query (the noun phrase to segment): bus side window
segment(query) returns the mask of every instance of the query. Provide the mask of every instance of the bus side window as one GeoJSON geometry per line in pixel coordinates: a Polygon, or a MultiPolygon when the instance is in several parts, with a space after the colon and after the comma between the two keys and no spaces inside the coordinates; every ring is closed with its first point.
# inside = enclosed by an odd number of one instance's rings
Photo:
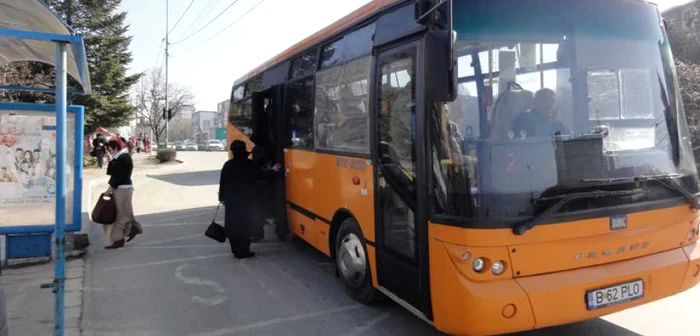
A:
{"type": "Polygon", "coordinates": [[[286,112],[290,117],[290,127],[288,135],[292,142],[292,147],[313,148],[313,133],[312,129],[313,121],[313,88],[314,77],[307,77],[287,84],[287,95],[286,112]]]}

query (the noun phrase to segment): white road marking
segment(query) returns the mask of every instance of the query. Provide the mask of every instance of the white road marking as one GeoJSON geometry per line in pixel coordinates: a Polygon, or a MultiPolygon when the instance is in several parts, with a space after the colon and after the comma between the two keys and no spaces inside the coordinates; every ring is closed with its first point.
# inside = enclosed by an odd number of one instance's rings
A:
{"type": "Polygon", "coordinates": [[[146,246],[157,245],[157,244],[173,242],[178,241],[185,240],[197,237],[204,237],[204,233],[199,233],[197,234],[183,236],[175,238],[166,239],[154,241],[147,242],[140,245],[138,246],[146,246]]]}
{"type": "Polygon", "coordinates": [[[363,326],[357,329],[356,329],[349,333],[345,334],[347,336],[358,336],[370,330],[376,325],[386,319],[391,315],[391,311],[389,311],[372,320],[368,322],[363,326]]]}
{"type": "Polygon", "coordinates": [[[209,259],[214,258],[223,257],[227,256],[232,257],[231,252],[227,253],[217,254],[212,255],[187,258],[175,259],[153,262],[138,264],[132,264],[112,267],[104,268],[104,271],[109,271],[125,269],[153,266],[174,263],[179,263],[189,261],[209,259]]]}
{"type": "Polygon", "coordinates": [[[196,225],[200,225],[202,226],[207,225],[210,223],[198,222],[177,222],[175,223],[151,224],[143,223],[141,224],[145,227],[158,227],[177,226],[196,225]]]}
{"type": "Polygon", "coordinates": [[[217,245],[207,244],[209,245],[179,245],[157,246],[135,246],[131,248],[136,249],[151,250],[170,249],[175,249],[196,248],[221,248],[221,246],[217,245]]]}
{"type": "Polygon", "coordinates": [[[180,281],[186,284],[190,285],[203,286],[210,287],[215,289],[218,294],[211,298],[204,298],[199,296],[193,295],[192,297],[193,301],[201,303],[210,306],[215,306],[220,304],[227,300],[226,296],[220,294],[225,292],[224,288],[216,282],[206,279],[195,277],[190,276],[190,277],[184,275],[183,270],[190,265],[185,264],[178,266],[175,272],[175,278],[180,281]]]}
{"type": "MultiPolygon", "coordinates": [[[[220,248],[223,246],[229,246],[226,244],[194,244],[190,245],[157,245],[159,246],[151,245],[141,245],[130,247],[136,249],[152,250],[167,249],[199,248],[201,247],[204,248],[220,248]]],[[[252,247],[255,251],[274,251],[288,249],[292,248],[287,248],[283,245],[279,244],[263,244],[252,247]]]]}
{"type": "Polygon", "coordinates": [[[240,332],[252,330],[282,323],[295,321],[318,317],[320,316],[345,312],[346,311],[358,309],[364,307],[357,303],[356,305],[346,306],[338,308],[297,315],[295,316],[284,318],[278,318],[254,323],[233,328],[220,329],[220,330],[211,332],[198,334],[198,336],[218,336],[229,335],[240,332]]]}
{"type": "Polygon", "coordinates": [[[256,280],[260,287],[266,291],[268,295],[272,297],[276,297],[276,296],[275,292],[270,289],[262,280],[260,274],[255,274],[248,266],[246,261],[244,260],[240,265],[245,271],[252,275],[255,280],[256,280]]]}
{"type": "Polygon", "coordinates": [[[199,210],[197,211],[188,211],[188,214],[179,216],[173,215],[169,215],[168,218],[159,219],[151,222],[149,223],[156,224],[166,222],[172,220],[180,220],[185,218],[189,218],[203,215],[208,213],[212,213],[214,211],[210,210],[199,210]]]}

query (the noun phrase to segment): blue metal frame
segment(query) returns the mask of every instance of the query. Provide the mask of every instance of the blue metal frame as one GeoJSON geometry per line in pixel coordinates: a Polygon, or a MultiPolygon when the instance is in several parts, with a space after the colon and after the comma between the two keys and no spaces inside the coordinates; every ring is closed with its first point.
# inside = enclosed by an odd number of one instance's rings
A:
{"type": "Polygon", "coordinates": [[[82,37],[75,35],[65,35],[52,33],[40,32],[12,29],[4,28],[0,28],[0,36],[8,36],[17,38],[26,39],[48,41],[58,42],[73,43],[82,43],[83,41],[82,37]]]}
{"type": "MultiPolygon", "coordinates": [[[[69,106],[70,100],[67,90],[67,52],[69,44],[73,52],[80,82],[84,93],[91,93],[90,81],[83,37],[74,34],[73,30],[53,11],[42,1],[36,0],[43,4],[45,9],[53,14],[70,31],[68,35],[61,34],[0,28],[0,37],[10,37],[51,42],[55,44],[55,91],[56,105],[40,104],[0,103],[0,108],[30,111],[54,111],[56,116],[56,157],[57,161],[56,178],[56,189],[55,226],[29,226],[0,228],[0,234],[15,233],[38,233],[55,232],[55,238],[56,258],[53,283],[42,285],[42,288],[52,288],[55,295],[54,335],[63,336],[65,326],[64,303],[65,287],[65,230],[80,231],[82,216],[81,212],[83,171],[82,170],[84,108],[77,106],[69,106]],[[73,225],[65,225],[65,201],[66,191],[65,187],[66,141],[66,121],[68,112],[75,113],[75,163],[73,221],[73,225]]],[[[8,61],[28,60],[20,57],[8,61]]]]}
{"type": "MultiPolygon", "coordinates": [[[[55,94],[55,88],[42,88],[22,86],[8,85],[0,85],[0,90],[15,91],[38,92],[55,94]]],[[[80,95],[84,94],[83,90],[68,90],[68,95],[80,95]]]]}
{"type": "MultiPolygon", "coordinates": [[[[75,115],[75,144],[74,151],[75,155],[74,166],[74,173],[73,214],[73,222],[65,226],[65,232],[79,232],[82,228],[82,197],[83,165],[82,160],[84,153],[83,143],[84,131],[84,107],[80,106],[67,106],[67,112],[75,115]]],[[[0,227],[0,235],[11,234],[52,233],[55,231],[55,224],[53,225],[36,225],[10,226],[0,227]]],[[[36,111],[47,112],[54,112],[57,106],[53,104],[16,103],[0,102],[0,110],[36,111]]]]}

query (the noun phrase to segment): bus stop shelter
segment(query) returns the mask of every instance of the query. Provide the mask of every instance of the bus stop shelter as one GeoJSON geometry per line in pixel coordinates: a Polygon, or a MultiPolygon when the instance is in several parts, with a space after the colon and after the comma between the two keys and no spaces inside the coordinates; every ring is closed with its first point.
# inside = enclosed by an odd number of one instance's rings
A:
{"type": "Polygon", "coordinates": [[[55,104],[36,104],[12,102],[0,102],[0,174],[0,217],[0,235],[43,233],[48,236],[53,235],[55,262],[55,270],[53,282],[42,287],[52,288],[55,295],[55,335],[63,335],[64,324],[65,242],[65,231],[80,231],[81,221],[82,159],[83,108],[78,106],[69,106],[68,74],[78,82],[80,88],[70,94],[91,94],[91,87],[83,38],[79,36],[54,12],[41,0],[0,0],[0,65],[21,61],[37,61],[55,66],[55,81],[52,87],[32,87],[1,85],[0,90],[13,90],[51,93],[55,95],[55,104]],[[26,216],[11,216],[15,209],[27,209],[32,213],[48,212],[48,219],[35,219],[36,223],[21,222],[26,216]],[[26,159],[33,166],[30,170],[20,154],[31,144],[35,144],[26,159]],[[30,144],[20,148],[14,148],[23,141],[30,144]],[[67,184],[71,186],[71,197],[67,197],[67,184]],[[75,147],[68,147],[69,134],[75,147]],[[70,152],[72,161],[67,160],[70,152]]]}

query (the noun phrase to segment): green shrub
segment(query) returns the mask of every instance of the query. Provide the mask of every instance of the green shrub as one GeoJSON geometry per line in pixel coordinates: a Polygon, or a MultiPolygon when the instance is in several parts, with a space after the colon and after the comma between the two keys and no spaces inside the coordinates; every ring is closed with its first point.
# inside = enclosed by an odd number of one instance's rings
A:
{"type": "Polygon", "coordinates": [[[89,167],[98,165],[97,164],[97,157],[87,156],[84,159],[84,167],[89,167]]]}
{"type": "Polygon", "coordinates": [[[160,163],[170,162],[175,160],[177,155],[177,153],[175,149],[159,149],[156,156],[160,163]]]}

